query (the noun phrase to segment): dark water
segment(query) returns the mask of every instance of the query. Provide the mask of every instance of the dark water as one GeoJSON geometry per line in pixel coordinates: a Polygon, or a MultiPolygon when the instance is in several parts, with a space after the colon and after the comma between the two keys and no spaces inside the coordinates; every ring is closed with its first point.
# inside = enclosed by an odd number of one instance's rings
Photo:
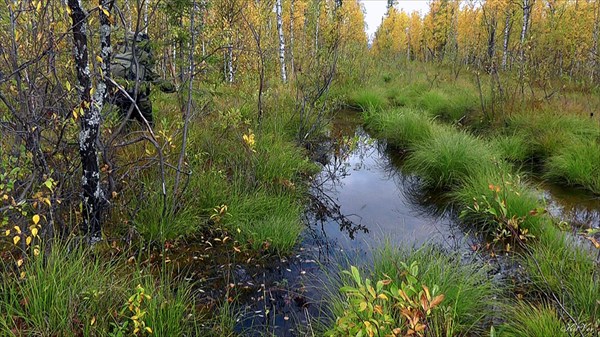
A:
{"type": "MultiPolygon", "coordinates": [[[[322,172],[315,177],[312,185],[310,206],[306,215],[307,229],[297,254],[289,258],[267,262],[253,270],[239,267],[234,277],[241,286],[245,285],[249,290],[241,300],[246,302],[238,319],[238,331],[246,336],[261,336],[265,334],[279,336],[311,336],[315,328],[311,324],[311,318],[327,316],[322,300],[330,278],[327,273],[335,274],[341,264],[368,264],[372,250],[386,243],[396,246],[418,246],[431,243],[472,255],[471,246],[474,239],[464,235],[449,212],[445,210],[443,201],[436,201],[437,196],[423,194],[415,178],[402,172],[402,157],[398,150],[389,150],[384,142],[375,140],[362,128],[360,116],[356,112],[342,111],[332,122],[330,140],[317,156],[323,164],[322,172]]],[[[549,212],[558,219],[562,219],[580,228],[600,227],[600,200],[596,197],[540,183],[540,196],[546,201],[549,212]]]]}

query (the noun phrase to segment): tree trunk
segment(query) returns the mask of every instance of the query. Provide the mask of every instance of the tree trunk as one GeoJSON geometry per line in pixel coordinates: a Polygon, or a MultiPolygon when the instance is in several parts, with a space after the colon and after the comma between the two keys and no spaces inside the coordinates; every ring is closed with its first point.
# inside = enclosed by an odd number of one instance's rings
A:
{"type": "Polygon", "coordinates": [[[594,26],[592,47],[589,54],[590,62],[590,77],[591,83],[600,82],[600,64],[599,59],[600,59],[598,47],[599,43],[600,27],[600,5],[597,0],[594,4],[594,26]]]}
{"type": "Polygon", "coordinates": [[[506,70],[508,57],[508,51],[510,34],[511,26],[511,14],[509,11],[506,16],[504,30],[503,52],[502,65],[503,70],[506,70]]]}
{"type": "Polygon", "coordinates": [[[289,47],[289,51],[291,71],[292,75],[295,73],[294,56],[294,24],[294,1],[296,0],[290,0],[290,20],[289,47]]]}
{"type": "Polygon", "coordinates": [[[496,37],[496,21],[497,20],[493,19],[490,25],[490,30],[488,42],[488,56],[490,64],[492,64],[495,55],[496,37]]]}
{"type": "MultiPolygon", "coordinates": [[[[101,118],[100,114],[106,89],[105,83],[100,80],[93,95],[88,55],[87,26],[87,14],[81,5],[80,0],[68,0],[68,5],[71,10],[72,29],[73,35],[75,63],[79,85],[79,95],[81,99],[79,110],[81,114],[80,121],[79,151],[82,165],[82,189],[83,221],[81,227],[82,232],[87,236],[90,243],[100,239],[101,223],[101,210],[103,195],[100,183],[100,173],[96,145],[96,141],[98,137],[101,118]]],[[[110,29],[101,29],[101,34],[110,34],[110,29]]],[[[110,41],[105,37],[105,41],[110,41]]]]}
{"type": "Polygon", "coordinates": [[[282,3],[281,5],[282,0],[276,0],[276,8],[277,26],[279,41],[279,58],[281,70],[281,79],[283,83],[287,82],[286,68],[285,57],[285,43],[283,30],[282,7],[282,3]]]}
{"type": "Polygon", "coordinates": [[[524,62],[525,54],[525,42],[528,30],[529,24],[529,18],[531,10],[531,5],[530,0],[523,0],[523,18],[521,34],[520,39],[520,45],[521,45],[519,57],[520,58],[520,62],[522,63],[524,62]]]}

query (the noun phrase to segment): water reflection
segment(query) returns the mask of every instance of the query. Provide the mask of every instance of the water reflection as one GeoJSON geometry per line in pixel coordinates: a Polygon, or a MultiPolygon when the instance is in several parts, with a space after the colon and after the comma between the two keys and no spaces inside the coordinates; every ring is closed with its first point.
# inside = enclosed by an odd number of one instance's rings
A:
{"type": "Polygon", "coordinates": [[[395,245],[421,245],[426,242],[435,242],[452,248],[463,238],[448,214],[432,203],[433,199],[422,194],[415,179],[400,170],[396,158],[387,150],[387,144],[370,137],[361,126],[359,116],[352,112],[345,112],[333,121],[330,136],[334,140],[322,172],[315,179],[312,192],[315,205],[311,221],[319,228],[321,236],[326,237],[342,249],[348,251],[365,251],[384,242],[388,242],[395,245]]]}

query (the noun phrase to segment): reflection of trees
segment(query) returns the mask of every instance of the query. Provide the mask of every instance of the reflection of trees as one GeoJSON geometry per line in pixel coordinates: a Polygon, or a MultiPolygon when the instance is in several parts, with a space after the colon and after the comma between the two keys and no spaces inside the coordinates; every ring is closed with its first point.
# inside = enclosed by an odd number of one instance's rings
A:
{"type": "Polygon", "coordinates": [[[324,226],[332,223],[336,223],[339,225],[340,231],[348,234],[349,238],[353,240],[357,232],[368,233],[369,231],[367,227],[359,223],[358,224],[351,220],[350,217],[360,217],[355,214],[346,214],[342,213],[340,205],[320,187],[313,187],[310,199],[310,210],[311,214],[314,218],[314,223],[320,226],[322,232],[325,233],[324,226]]]}

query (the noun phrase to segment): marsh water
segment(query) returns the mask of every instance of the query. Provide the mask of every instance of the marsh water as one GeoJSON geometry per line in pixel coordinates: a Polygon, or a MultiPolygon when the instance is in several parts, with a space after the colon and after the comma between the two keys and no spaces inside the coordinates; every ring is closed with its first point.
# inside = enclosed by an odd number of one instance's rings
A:
{"type": "MultiPolygon", "coordinates": [[[[307,336],[315,327],[311,326],[311,318],[327,314],[321,301],[325,297],[332,275],[342,266],[349,264],[368,264],[373,250],[384,245],[417,247],[429,242],[467,254],[473,254],[471,247],[477,239],[465,234],[456,223],[452,211],[445,208],[445,202],[422,192],[417,179],[402,170],[402,152],[389,148],[384,141],[374,139],[363,129],[361,118],[356,112],[342,111],[332,122],[329,139],[317,153],[317,159],[322,165],[321,173],[314,177],[311,190],[311,201],[306,214],[307,229],[295,255],[266,264],[254,270],[239,267],[233,274],[234,283],[247,288],[237,323],[238,331],[247,336],[261,335],[266,332],[278,336],[307,336]]],[[[549,212],[556,217],[580,227],[600,227],[600,200],[596,197],[548,185],[540,184],[540,197],[546,200],[549,212]]]]}

